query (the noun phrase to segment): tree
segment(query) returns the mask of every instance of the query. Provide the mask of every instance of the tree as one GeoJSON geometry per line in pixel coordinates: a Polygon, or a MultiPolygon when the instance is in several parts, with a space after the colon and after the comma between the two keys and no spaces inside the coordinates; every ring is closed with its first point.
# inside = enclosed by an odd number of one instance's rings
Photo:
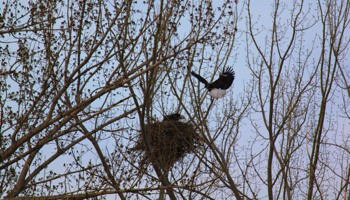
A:
{"type": "MultiPolygon", "coordinates": [[[[148,2],[124,1],[82,1],[74,2],[60,1],[43,1],[23,3],[16,1],[4,1],[1,18],[1,53],[2,57],[1,80],[1,163],[0,167],[1,179],[1,196],[9,198],[20,196],[46,196],[46,198],[79,198],[94,197],[109,194],[117,194],[122,200],[134,195],[143,196],[148,192],[159,191],[158,183],[162,182],[172,200],[176,198],[174,191],[181,195],[185,185],[169,186],[169,181],[156,166],[144,177],[137,163],[138,156],[130,150],[138,132],[144,132],[145,126],[154,116],[177,111],[185,106],[182,102],[187,94],[188,71],[196,60],[208,61],[198,54],[211,47],[213,53],[221,48],[226,55],[215,58],[209,63],[222,62],[228,59],[230,50],[234,39],[234,28],[237,18],[234,14],[235,2],[226,1],[214,8],[211,2],[166,1],[148,2]]],[[[196,190],[197,195],[207,195],[196,190]]],[[[221,66],[215,64],[215,71],[221,66]]]]}
{"type": "MultiPolygon", "coordinates": [[[[346,141],[347,136],[341,139],[331,137],[332,133],[340,136],[342,130],[336,130],[337,122],[341,117],[334,110],[332,104],[339,101],[336,94],[340,88],[347,88],[348,78],[344,74],[346,60],[344,56],[348,53],[348,40],[344,38],[345,32],[349,31],[349,1],[337,1],[318,2],[314,4],[307,4],[303,1],[294,1],[288,4],[277,0],[272,4],[273,10],[271,14],[272,22],[270,26],[256,27],[256,22],[254,22],[251,1],[247,1],[248,17],[248,31],[247,36],[250,40],[247,44],[248,65],[253,75],[250,92],[256,101],[252,101],[252,122],[257,138],[251,145],[261,144],[265,149],[252,154],[246,171],[253,176],[257,176],[260,183],[258,183],[260,190],[262,185],[266,185],[268,199],[293,199],[297,198],[314,199],[324,199],[331,198],[344,199],[348,192],[343,185],[328,190],[330,185],[334,185],[336,181],[344,182],[343,173],[348,174],[348,169],[337,169],[338,164],[345,164],[334,155],[349,157],[347,145],[339,145],[338,141],[346,141]],[[255,173],[261,171],[264,166],[267,172],[262,175],[255,173]],[[339,89],[335,84],[339,81],[343,83],[339,89]],[[307,34],[308,32],[319,32],[314,35],[307,34]],[[255,115],[260,112],[260,119],[255,115]],[[253,46],[255,50],[251,50],[250,46],[253,46]],[[316,14],[312,11],[317,8],[316,14]],[[265,34],[263,40],[261,34],[265,34]],[[262,120],[263,124],[257,121],[262,120]]],[[[254,195],[258,192],[251,191],[254,195]]]]}
{"type": "Polygon", "coordinates": [[[218,2],[206,1],[82,1],[43,1],[23,3],[16,1],[2,1],[0,21],[1,84],[0,169],[0,195],[9,199],[31,197],[51,199],[63,198],[67,199],[104,198],[114,195],[121,199],[167,199],[349,199],[349,137],[347,133],[349,118],[349,70],[347,66],[349,46],[349,1],[306,2],[297,0],[290,2],[275,0],[261,4],[248,0],[243,2],[229,1],[218,2]],[[148,165],[143,163],[142,155],[133,149],[139,137],[143,137],[146,148],[151,149],[147,139],[149,124],[162,121],[164,114],[182,113],[199,135],[201,142],[194,150],[166,171],[156,161],[148,165]],[[205,89],[196,80],[192,80],[189,72],[193,70],[212,80],[227,66],[233,66],[238,76],[225,98],[216,100],[209,97],[205,89]]]}

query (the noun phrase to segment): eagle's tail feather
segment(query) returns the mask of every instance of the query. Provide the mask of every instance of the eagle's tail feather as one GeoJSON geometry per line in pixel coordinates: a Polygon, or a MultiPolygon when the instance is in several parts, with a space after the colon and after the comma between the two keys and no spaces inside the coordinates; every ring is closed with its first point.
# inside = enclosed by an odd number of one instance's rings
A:
{"type": "Polygon", "coordinates": [[[193,71],[191,71],[191,75],[195,77],[201,82],[204,84],[205,84],[206,87],[208,87],[209,83],[201,76],[198,74],[197,74],[193,71]]]}

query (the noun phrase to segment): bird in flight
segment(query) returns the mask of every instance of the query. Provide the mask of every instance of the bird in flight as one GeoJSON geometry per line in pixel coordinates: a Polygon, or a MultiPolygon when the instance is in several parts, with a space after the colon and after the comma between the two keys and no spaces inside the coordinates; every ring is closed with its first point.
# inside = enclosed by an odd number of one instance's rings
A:
{"type": "Polygon", "coordinates": [[[221,98],[225,96],[226,95],[226,91],[232,84],[235,77],[235,73],[232,68],[231,69],[230,67],[225,70],[222,73],[218,79],[211,83],[209,83],[201,76],[193,71],[191,71],[191,75],[197,78],[199,81],[203,83],[208,90],[210,95],[211,96],[215,98],[221,98]]]}

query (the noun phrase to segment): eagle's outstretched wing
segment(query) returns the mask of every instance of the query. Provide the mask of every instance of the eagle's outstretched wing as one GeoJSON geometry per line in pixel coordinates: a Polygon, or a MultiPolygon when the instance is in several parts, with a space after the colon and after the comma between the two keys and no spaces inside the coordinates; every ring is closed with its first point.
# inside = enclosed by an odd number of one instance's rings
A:
{"type": "Polygon", "coordinates": [[[223,71],[223,72],[218,79],[213,82],[214,83],[209,84],[210,88],[223,89],[225,90],[229,88],[232,84],[235,77],[235,73],[232,68],[227,68],[227,69],[223,71]]]}

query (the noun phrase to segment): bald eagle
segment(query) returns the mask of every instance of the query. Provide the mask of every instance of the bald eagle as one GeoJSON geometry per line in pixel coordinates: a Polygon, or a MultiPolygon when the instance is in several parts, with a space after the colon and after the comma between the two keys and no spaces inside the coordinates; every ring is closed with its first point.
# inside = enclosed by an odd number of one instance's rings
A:
{"type": "Polygon", "coordinates": [[[173,113],[175,114],[172,114],[164,116],[163,122],[164,121],[170,121],[170,120],[174,121],[178,121],[182,119],[185,119],[184,116],[183,116],[178,113],[173,113]]]}
{"type": "Polygon", "coordinates": [[[231,69],[230,67],[225,70],[222,73],[218,79],[211,83],[209,83],[201,76],[193,71],[191,71],[191,75],[195,77],[201,82],[203,83],[208,90],[210,95],[211,96],[215,98],[221,98],[225,96],[226,95],[226,91],[232,84],[235,77],[235,73],[232,68],[231,69]]]}

